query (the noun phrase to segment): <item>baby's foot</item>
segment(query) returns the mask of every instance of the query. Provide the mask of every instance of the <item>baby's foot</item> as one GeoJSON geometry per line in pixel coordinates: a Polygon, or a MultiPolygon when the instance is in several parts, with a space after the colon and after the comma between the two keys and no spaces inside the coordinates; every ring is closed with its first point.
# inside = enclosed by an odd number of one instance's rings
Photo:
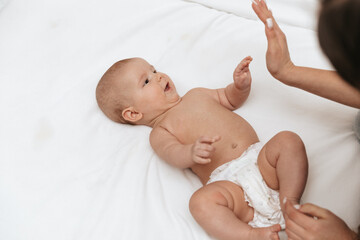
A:
{"type": "Polygon", "coordinates": [[[246,89],[250,86],[251,82],[251,75],[249,69],[249,65],[252,60],[252,57],[248,56],[249,57],[244,58],[238,65],[234,71],[233,76],[234,81],[236,88],[241,89],[246,89]]]}
{"type": "Polygon", "coordinates": [[[284,197],[282,200],[280,205],[282,210],[283,214],[286,214],[284,213],[285,209],[285,203],[288,202],[294,206],[297,205],[299,205],[300,201],[300,199],[296,198],[284,197]]]}
{"type": "Polygon", "coordinates": [[[248,239],[255,240],[278,240],[280,239],[278,233],[281,229],[281,228],[279,224],[268,227],[262,228],[252,228],[248,239]]]}

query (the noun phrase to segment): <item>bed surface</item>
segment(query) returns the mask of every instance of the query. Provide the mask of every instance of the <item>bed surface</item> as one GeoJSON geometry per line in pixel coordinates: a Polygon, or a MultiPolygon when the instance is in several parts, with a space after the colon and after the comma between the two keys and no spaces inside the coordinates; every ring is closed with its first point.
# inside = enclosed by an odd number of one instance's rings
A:
{"type": "MultiPolygon", "coordinates": [[[[266,41],[263,24],[255,18],[253,13],[243,9],[250,7],[250,1],[239,1],[239,9],[227,8],[234,1],[194,1],[166,0],[101,1],[39,0],[10,0],[0,12],[0,239],[8,240],[125,239],[211,239],[193,219],[188,209],[188,202],[193,192],[201,186],[200,181],[188,170],[175,169],[159,159],[151,149],[148,139],[151,129],[143,126],[135,127],[116,124],[105,117],[96,104],[95,89],[99,79],[109,66],[120,59],[137,56],[145,58],[160,71],[167,73],[175,83],[180,96],[195,87],[222,88],[231,82],[233,70],[241,59],[250,54],[254,59],[250,66],[253,82],[252,91],[246,103],[235,112],[242,116],[255,128],[261,141],[266,142],[279,131],[290,130],[300,135],[305,143],[309,159],[309,177],[303,200],[328,208],[342,218],[354,229],[360,224],[360,146],[353,131],[353,123],[358,110],[332,102],[280,83],[267,72],[265,63],[266,41]]],[[[314,26],[314,14],[295,8],[300,1],[268,1],[275,15],[289,9],[294,17],[299,16],[298,22],[287,21],[287,16],[281,16],[281,26],[287,36],[291,57],[296,65],[332,69],[319,49],[314,26]]],[[[304,1],[303,9],[314,5],[316,1],[304,1]]]]}

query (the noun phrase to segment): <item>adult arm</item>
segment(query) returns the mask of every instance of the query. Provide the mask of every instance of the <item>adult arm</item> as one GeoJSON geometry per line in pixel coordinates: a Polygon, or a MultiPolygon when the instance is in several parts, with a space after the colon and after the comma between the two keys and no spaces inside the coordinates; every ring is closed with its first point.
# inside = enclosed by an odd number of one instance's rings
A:
{"type": "Polygon", "coordinates": [[[285,35],[280,28],[274,18],[271,12],[267,7],[265,1],[254,0],[252,5],[253,9],[259,18],[265,25],[265,31],[268,43],[268,46],[266,56],[267,67],[272,76],[287,85],[299,88],[322,97],[335,101],[342,104],[357,108],[360,108],[360,91],[354,88],[340,77],[336,72],[327,70],[296,66],[291,60],[285,35]]]}
{"type": "Polygon", "coordinates": [[[335,71],[324,70],[306,67],[301,67],[295,66],[288,70],[286,75],[278,77],[278,80],[290,86],[296,87],[317,95],[342,104],[356,108],[360,108],[360,91],[355,88],[342,79],[335,71]]]}

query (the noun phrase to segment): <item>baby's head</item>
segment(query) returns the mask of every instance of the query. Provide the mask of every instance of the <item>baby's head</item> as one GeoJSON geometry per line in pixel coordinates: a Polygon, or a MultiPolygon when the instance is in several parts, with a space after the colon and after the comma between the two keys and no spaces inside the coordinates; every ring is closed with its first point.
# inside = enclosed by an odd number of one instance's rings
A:
{"type": "Polygon", "coordinates": [[[132,58],[119,61],[112,65],[105,73],[99,81],[96,91],[96,98],[99,106],[106,116],[115,122],[122,123],[148,125],[163,113],[178,103],[180,98],[172,81],[166,74],[157,72],[153,66],[143,59],[139,58],[132,58]]]}

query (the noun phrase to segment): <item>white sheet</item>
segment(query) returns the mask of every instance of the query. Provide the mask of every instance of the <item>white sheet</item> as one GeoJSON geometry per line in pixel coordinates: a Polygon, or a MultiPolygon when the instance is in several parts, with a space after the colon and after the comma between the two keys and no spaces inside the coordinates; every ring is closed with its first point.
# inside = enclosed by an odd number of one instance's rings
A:
{"type": "MultiPolygon", "coordinates": [[[[254,126],[261,140],[266,141],[280,130],[292,130],[302,137],[307,148],[310,164],[309,180],[303,199],[329,208],[354,228],[360,223],[360,160],[360,148],[352,129],[356,110],[283,85],[272,78],[266,70],[264,59],[266,46],[263,25],[259,22],[212,9],[193,3],[176,0],[92,1],[46,0],[12,0],[0,14],[0,239],[13,240],[122,239],[211,239],[192,218],[188,210],[188,201],[191,195],[201,184],[191,172],[172,168],[158,158],[151,149],[147,139],[150,129],[116,124],[107,119],[97,107],[94,93],[97,82],[105,70],[116,60],[133,56],[144,57],[161,71],[168,73],[174,81],[181,95],[191,88],[199,86],[212,88],[223,87],[232,81],[232,70],[243,57],[250,55],[255,59],[251,65],[253,84],[251,95],[245,105],[236,112],[244,117],[254,126]]],[[[330,68],[318,47],[315,33],[311,30],[289,26],[284,26],[293,60],[296,64],[317,67],[330,68]]]]}
{"type": "MultiPolygon", "coordinates": [[[[317,14],[319,6],[319,0],[266,0],[267,5],[272,11],[274,16],[279,23],[315,30],[317,29],[317,14]]],[[[186,1],[198,3],[208,7],[250,19],[256,20],[257,18],[256,14],[253,11],[249,2],[251,0],[184,0],[186,1]]]]}
{"type": "Polygon", "coordinates": [[[0,11],[5,7],[8,1],[9,0],[0,0],[0,11]]]}

